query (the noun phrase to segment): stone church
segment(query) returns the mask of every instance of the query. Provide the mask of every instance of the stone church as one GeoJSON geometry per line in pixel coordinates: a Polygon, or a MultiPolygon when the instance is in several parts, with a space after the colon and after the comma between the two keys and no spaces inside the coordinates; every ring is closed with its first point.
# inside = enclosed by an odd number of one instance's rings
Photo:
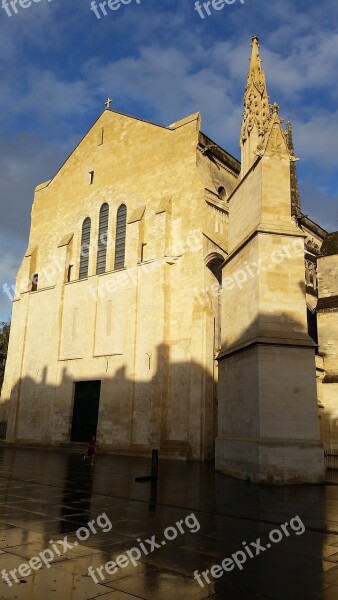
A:
{"type": "Polygon", "coordinates": [[[1,419],[7,442],[62,447],[84,443],[95,433],[101,451],[148,456],[152,448],[159,448],[161,458],[204,460],[214,459],[218,471],[257,482],[318,482],[324,477],[324,448],[338,449],[338,233],[329,233],[302,213],[290,122],[283,128],[277,104],[270,104],[259,52],[259,41],[255,35],[244,101],[244,116],[240,135],[241,163],[203,133],[198,112],[166,127],[112,110],[108,99],[107,107],[52,179],[36,187],[28,247],[17,276],[9,351],[1,400],[1,419]]]}

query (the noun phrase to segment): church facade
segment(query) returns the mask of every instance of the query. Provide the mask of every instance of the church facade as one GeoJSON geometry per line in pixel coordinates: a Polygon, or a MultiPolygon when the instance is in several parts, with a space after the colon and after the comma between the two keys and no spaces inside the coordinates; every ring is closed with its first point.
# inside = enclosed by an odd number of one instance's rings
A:
{"type": "Polygon", "coordinates": [[[158,448],[162,457],[201,460],[216,459],[216,468],[233,476],[280,483],[322,480],[324,471],[323,447],[338,448],[336,420],[338,396],[338,233],[328,233],[301,212],[291,126],[283,131],[277,105],[270,105],[259,53],[258,39],[254,36],[241,135],[241,163],[202,133],[199,113],[165,127],[113,111],[108,106],[52,179],[35,188],[29,244],[17,276],[9,350],[1,401],[1,419],[7,442],[61,446],[84,443],[95,433],[102,451],[147,456],[152,448],[158,448]]]}

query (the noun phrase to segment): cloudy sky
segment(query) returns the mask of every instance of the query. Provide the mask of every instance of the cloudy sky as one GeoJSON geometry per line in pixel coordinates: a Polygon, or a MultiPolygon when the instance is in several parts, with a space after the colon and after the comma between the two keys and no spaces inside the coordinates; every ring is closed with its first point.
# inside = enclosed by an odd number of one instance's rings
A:
{"type": "Polygon", "coordinates": [[[98,19],[90,8],[92,0],[35,0],[27,9],[20,8],[9,17],[4,9],[0,9],[0,59],[1,69],[0,116],[0,191],[1,205],[0,228],[0,320],[10,317],[11,304],[2,290],[4,283],[12,284],[19,264],[27,246],[31,205],[35,186],[51,177],[101,112],[108,94],[113,100],[112,108],[166,125],[197,111],[201,111],[203,131],[239,159],[239,136],[243,97],[252,34],[259,35],[270,100],[280,103],[281,115],[293,122],[296,153],[301,159],[298,165],[303,211],[329,231],[338,230],[338,178],[337,167],[338,145],[338,0],[238,0],[202,20],[194,8],[195,0],[134,0],[98,19]]]}

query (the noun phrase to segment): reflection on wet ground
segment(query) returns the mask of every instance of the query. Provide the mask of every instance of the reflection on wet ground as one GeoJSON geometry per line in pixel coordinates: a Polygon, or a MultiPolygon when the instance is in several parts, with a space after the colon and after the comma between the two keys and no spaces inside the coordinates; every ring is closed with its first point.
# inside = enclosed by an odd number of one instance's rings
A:
{"type": "Polygon", "coordinates": [[[213,464],[185,463],[170,461],[160,462],[160,473],[157,491],[151,483],[135,483],[135,477],[148,474],[150,461],[133,457],[98,456],[94,468],[82,460],[82,455],[0,447],[0,558],[2,575],[18,568],[59,540],[67,539],[71,547],[55,556],[49,567],[44,566],[24,576],[17,575],[19,583],[8,584],[0,577],[0,600],[90,600],[98,597],[104,600],[201,600],[208,597],[214,600],[338,600],[338,485],[269,488],[255,486],[214,473],[213,464]],[[243,570],[235,569],[201,587],[194,578],[194,573],[209,570],[243,547],[243,542],[266,540],[270,531],[298,515],[307,528],[303,535],[292,534],[245,563],[243,570]],[[142,556],[136,567],[130,564],[110,574],[105,571],[98,584],[87,574],[90,566],[95,570],[143,541],[156,535],[156,540],[162,540],[165,528],[185,519],[193,511],[202,527],[195,534],[187,528],[172,541],[142,556]],[[75,534],[78,529],[96,521],[104,512],[113,526],[108,533],[96,525],[97,532],[80,541],[75,534]]]}

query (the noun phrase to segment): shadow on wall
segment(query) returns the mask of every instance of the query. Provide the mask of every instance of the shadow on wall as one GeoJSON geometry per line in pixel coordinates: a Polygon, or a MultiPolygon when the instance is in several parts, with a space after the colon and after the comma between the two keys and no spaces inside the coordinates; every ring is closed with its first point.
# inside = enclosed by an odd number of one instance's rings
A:
{"type": "Polygon", "coordinates": [[[217,407],[215,382],[212,375],[195,362],[169,362],[170,348],[161,344],[157,349],[157,356],[145,357],[146,365],[145,374],[149,368],[148,380],[134,380],[126,375],[126,365],[115,367],[115,376],[110,376],[108,371],[114,368],[114,358],[121,364],[121,357],[99,357],[91,359],[91,373],[84,377],[76,377],[76,368],[80,371],[78,362],[70,361],[63,369],[59,385],[50,385],[51,374],[56,372],[55,364],[51,367],[36,365],[37,379],[28,376],[18,380],[11,390],[11,399],[3,398],[1,406],[1,422],[7,426],[7,442],[51,444],[59,445],[74,442],[88,443],[90,437],[96,433],[101,450],[114,450],[148,455],[151,448],[159,448],[163,454],[178,458],[205,460],[214,456],[215,424],[217,420],[214,413],[217,407]]]}
{"type": "MultiPolygon", "coordinates": [[[[305,295],[305,283],[300,281],[298,285],[304,295],[304,314],[298,319],[292,316],[292,310],[299,310],[299,298],[294,301],[295,308],[287,295],[287,290],[280,288],[272,299],[270,311],[255,313],[255,290],[252,291],[252,318],[249,313],[250,305],[246,299],[247,312],[245,312],[239,296],[237,304],[229,315],[229,327],[223,316],[222,339],[222,348],[219,365],[219,435],[256,437],[261,435],[261,425],[265,430],[265,436],[279,438],[283,430],[285,436],[290,425],[293,439],[297,437],[294,428],[298,422],[300,430],[306,418],[306,410],[309,409],[308,422],[309,427],[317,409],[316,394],[316,365],[315,360],[316,342],[312,337],[311,323],[308,322],[305,295]],[[283,302],[287,309],[278,311],[273,305],[275,301],[280,307],[283,302]],[[265,417],[265,424],[259,422],[259,416],[262,409],[265,417]]],[[[226,292],[223,292],[223,300],[226,305],[226,292]]],[[[309,437],[309,429],[304,436],[309,437]]]]}
{"type": "Polygon", "coordinates": [[[326,377],[321,373],[319,386],[321,393],[319,407],[319,415],[321,439],[323,443],[325,452],[328,452],[327,465],[335,471],[336,471],[338,479],[338,412],[331,407],[338,406],[338,377],[330,378],[326,377]],[[323,398],[323,394],[325,394],[325,399],[323,398]],[[330,405],[328,402],[329,398],[330,405]]]}
{"type": "MultiPolygon", "coordinates": [[[[37,379],[28,376],[17,381],[11,392],[11,400],[4,398],[1,407],[1,421],[7,429],[7,441],[61,445],[70,442],[87,442],[95,432],[102,449],[148,455],[150,448],[159,448],[162,453],[172,457],[205,460],[214,457],[214,445],[218,427],[217,373],[210,374],[195,362],[170,362],[170,347],[160,344],[155,357],[144,356],[149,374],[148,381],[134,380],[126,375],[126,366],[115,367],[115,376],[109,376],[109,370],[114,369],[114,360],[122,361],[120,357],[93,357],[91,364],[91,373],[85,378],[74,375],[79,364],[71,361],[64,367],[59,385],[51,385],[49,372],[56,373],[56,364],[49,370],[47,366],[36,365],[37,379]]],[[[272,341],[277,348],[279,339],[297,343],[310,344],[306,328],[306,315],[303,323],[299,323],[284,312],[279,314],[259,314],[244,330],[240,330],[241,320],[239,314],[232,314],[229,330],[234,332],[229,341],[232,348],[261,336],[272,341]],[[237,330],[232,326],[236,319],[239,325],[237,330]]],[[[219,402],[223,410],[232,400],[226,393],[227,385],[222,382],[219,402]]],[[[250,373],[236,383],[239,395],[250,387],[250,373]]],[[[281,364],[278,374],[279,380],[288,380],[290,374],[281,364]]],[[[227,339],[226,321],[222,333],[223,339],[227,339]]],[[[236,434],[242,434],[239,421],[236,434]]],[[[256,426],[259,418],[257,409],[256,426]]],[[[300,284],[305,295],[304,285],[300,284]]],[[[223,297],[226,303],[226,291],[223,297]]]]}

